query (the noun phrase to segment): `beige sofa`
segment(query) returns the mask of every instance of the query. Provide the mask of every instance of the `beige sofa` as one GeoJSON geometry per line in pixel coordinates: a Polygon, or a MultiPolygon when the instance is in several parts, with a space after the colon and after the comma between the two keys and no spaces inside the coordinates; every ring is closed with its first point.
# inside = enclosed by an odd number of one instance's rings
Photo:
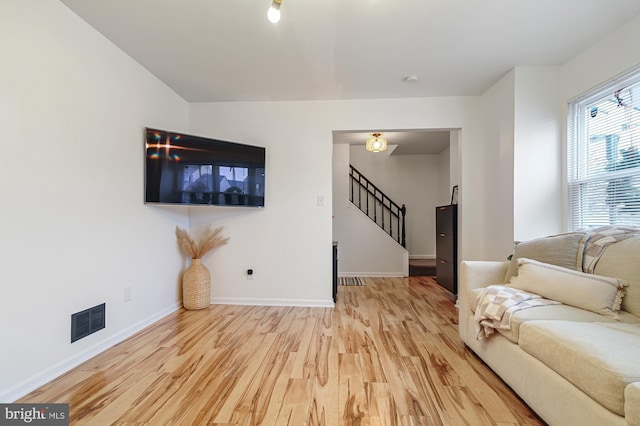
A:
{"type": "MultiPolygon", "coordinates": [[[[465,344],[482,359],[545,421],[552,425],[640,425],[640,230],[639,233],[622,240],[602,245],[596,258],[585,253],[598,247],[594,242],[596,235],[602,243],[602,235],[595,232],[566,234],[548,237],[518,244],[511,262],[463,261],[461,267],[458,305],[459,309],[459,333],[465,344]],[[479,289],[495,284],[499,284],[525,278],[510,278],[524,262],[520,258],[531,258],[572,270],[580,277],[588,262],[594,275],[619,278],[628,282],[620,310],[609,316],[571,305],[572,299],[562,304],[534,307],[515,312],[511,317],[511,330],[499,330],[485,339],[477,339],[477,322],[474,317],[479,289]]],[[[578,292],[577,300],[585,295],[578,292]]],[[[554,288],[562,288],[562,281],[554,288]]]]}

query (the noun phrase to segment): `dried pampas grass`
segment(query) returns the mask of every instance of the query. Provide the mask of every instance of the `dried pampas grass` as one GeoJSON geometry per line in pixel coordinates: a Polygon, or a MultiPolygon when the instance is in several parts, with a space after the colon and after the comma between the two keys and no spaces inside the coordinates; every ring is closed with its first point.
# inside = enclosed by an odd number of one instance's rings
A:
{"type": "Polygon", "coordinates": [[[220,234],[224,228],[220,227],[212,230],[209,224],[204,229],[200,240],[197,242],[190,236],[186,230],[176,227],[176,234],[180,247],[193,259],[200,259],[207,253],[220,246],[227,244],[230,238],[223,238],[220,234]]]}

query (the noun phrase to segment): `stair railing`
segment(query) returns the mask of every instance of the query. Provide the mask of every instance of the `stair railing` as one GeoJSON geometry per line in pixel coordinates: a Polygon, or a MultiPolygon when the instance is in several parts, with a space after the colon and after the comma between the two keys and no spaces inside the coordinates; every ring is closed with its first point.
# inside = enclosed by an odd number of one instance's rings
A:
{"type": "Polygon", "coordinates": [[[392,200],[356,169],[350,165],[350,201],[355,205],[382,229],[397,242],[406,248],[405,218],[406,212],[406,205],[400,206],[392,200]]]}

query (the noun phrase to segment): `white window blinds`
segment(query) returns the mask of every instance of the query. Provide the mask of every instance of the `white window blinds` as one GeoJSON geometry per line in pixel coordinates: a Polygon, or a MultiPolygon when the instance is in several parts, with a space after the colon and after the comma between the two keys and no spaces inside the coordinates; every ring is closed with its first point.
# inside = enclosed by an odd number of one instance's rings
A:
{"type": "Polygon", "coordinates": [[[640,69],[629,75],[569,104],[567,169],[568,173],[568,185],[570,228],[574,230],[591,227],[610,225],[640,226],[640,69]]]}

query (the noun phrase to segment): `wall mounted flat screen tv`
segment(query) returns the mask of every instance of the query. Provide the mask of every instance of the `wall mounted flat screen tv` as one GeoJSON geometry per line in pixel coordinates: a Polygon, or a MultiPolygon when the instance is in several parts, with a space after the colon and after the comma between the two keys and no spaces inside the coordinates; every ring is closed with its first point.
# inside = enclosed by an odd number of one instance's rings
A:
{"type": "Polygon", "coordinates": [[[265,148],[237,143],[155,129],[145,128],[145,203],[264,207],[265,197],[265,148]]]}

